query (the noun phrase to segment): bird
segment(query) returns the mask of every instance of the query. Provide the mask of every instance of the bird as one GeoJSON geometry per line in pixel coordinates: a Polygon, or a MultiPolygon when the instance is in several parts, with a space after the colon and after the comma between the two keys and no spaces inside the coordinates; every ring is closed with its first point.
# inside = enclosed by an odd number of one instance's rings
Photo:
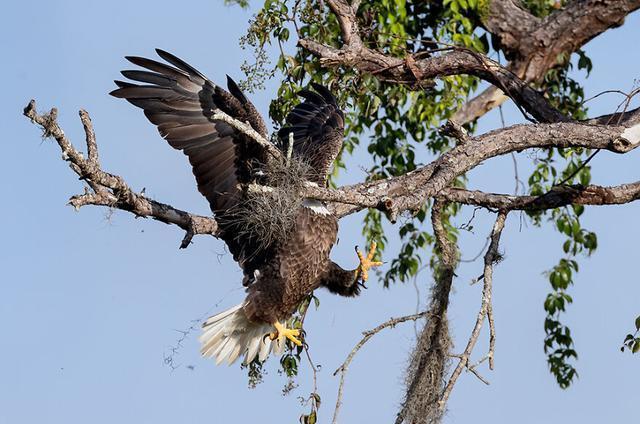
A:
{"type": "Polygon", "coordinates": [[[115,80],[116,87],[110,94],[143,109],[145,115],[171,147],[182,151],[189,159],[199,192],[206,198],[219,227],[219,236],[242,269],[246,296],[243,302],[208,318],[202,325],[201,355],[215,359],[216,364],[232,364],[242,356],[244,364],[266,360],[270,353],[283,354],[285,346],[303,346],[301,329],[287,327],[287,323],[301,303],[316,289],[323,287],[336,295],[356,297],[367,280],[369,269],[383,264],[374,260],[376,246],[373,242],[366,254],[356,248],[359,264],[356,269],[346,270],[330,259],[330,252],[337,240],[338,219],[322,201],[299,197],[295,190],[301,183],[326,187],[333,164],[343,145],[345,116],[330,89],[312,82],[311,87],[297,92],[303,101],[295,106],[286,117],[284,126],[270,140],[264,120],[231,77],[227,76],[227,90],[214,83],[193,67],[167,51],[155,49],[161,61],[135,56],[125,56],[138,69],[120,71],[128,81],[115,80]],[[279,198],[286,199],[279,213],[286,216],[266,216],[261,225],[255,225],[255,218],[278,209],[274,195],[260,197],[250,190],[251,185],[266,186],[275,184],[279,198]],[[283,153],[278,159],[262,144],[221,117],[221,112],[234,120],[245,124],[283,153]],[[270,233],[271,239],[265,241],[264,227],[273,227],[273,221],[281,218],[280,227],[270,233]],[[262,205],[257,199],[267,199],[262,205]]]}

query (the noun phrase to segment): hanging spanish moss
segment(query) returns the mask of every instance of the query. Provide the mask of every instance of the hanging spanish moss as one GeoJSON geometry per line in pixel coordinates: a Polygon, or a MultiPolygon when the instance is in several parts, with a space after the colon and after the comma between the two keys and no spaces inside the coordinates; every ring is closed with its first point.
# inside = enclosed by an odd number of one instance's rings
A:
{"type": "Polygon", "coordinates": [[[293,155],[289,160],[275,161],[271,163],[265,177],[265,186],[247,190],[245,201],[240,204],[228,214],[237,229],[237,238],[249,237],[255,241],[259,251],[265,250],[276,243],[286,241],[295,226],[297,215],[304,199],[299,194],[312,171],[311,167],[308,163],[293,155]]]}

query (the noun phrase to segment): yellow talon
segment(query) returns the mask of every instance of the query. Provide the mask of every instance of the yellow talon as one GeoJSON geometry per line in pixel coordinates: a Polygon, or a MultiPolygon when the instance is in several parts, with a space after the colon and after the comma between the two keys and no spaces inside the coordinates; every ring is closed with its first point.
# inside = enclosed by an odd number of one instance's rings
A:
{"type": "Polygon", "coordinates": [[[377,261],[372,261],[376,251],[377,244],[374,242],[372,242],[368,253],[366,257],[364,255],[356,246],[356,252],[359,258],[360,264],[356,270],[355,275],[357,280],[360,276],[365,283],[368,279],[368,271],[370,268],[379,266],[383,264],[383,262],[377,261]]]}
{"type": "Polygon", "coordinates": [[[278,339],[279,343],[283,341],[281,340],[285,337],[298,346],[302,346],[302,342],[295,337],[300,336],[300,330],[296,329],[289,329],[278,321],[273,324],[276,330],[276,331],[269,334],[269,338],[272,340],[278,339]]]}

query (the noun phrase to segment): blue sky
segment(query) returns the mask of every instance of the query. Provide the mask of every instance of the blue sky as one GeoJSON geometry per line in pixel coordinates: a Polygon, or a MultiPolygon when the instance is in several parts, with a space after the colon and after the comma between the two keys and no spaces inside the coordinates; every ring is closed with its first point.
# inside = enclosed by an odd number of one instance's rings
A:
{"type": "MultiPolygon", "coordinates": [[[[42,110],[58,106],[60,123],[79,149],[85,149],[77,109],[88,109],[96,128],[103,168],[126,178],[131,186],[173,206],[207,214],[207,203],[197,192],[186,158],[167,146],[137,109],[108,95],[125,64],[124,55],[153,55],[154,46],[169,50],[193,64],[215,81],[224,81],[225,74],[241,78],[239,66],[248,54],[237,46],[252,13],[211,1],[192,1],[186,6],[171,2],[10,2],[0,17],[0,32],[5,60],[1,72],[5,85],[0,110],[0,126],[5,134],[0,162],[1,223],[0,273],[0,423],[101,423],[250,422],[295,422],[304,409],[295,398],[309,394],[312,380],[306,363],[298,380],[300,387],[286,398],[280,393],[286,379],[278,375],[272,359],[264,384],[248,390],[246,375],[238,366],[220,367],[199,357],[195,333],[186,340],[175,361],[183,365],[172,372],[162,359],[191,321],[241,301],[241,274],[220,241],[200,236],[187,250],[177,250],[183,234],[178,228],[96,208],[85,208],[77,213],[65,205],[68,197],[81,191],[81,184],[64,163],[54,142],[41,140],[39,131],[20,114],[31,97],[42,110]]],[[[542,348],[544,333],[542,304],[549,286],[542,272],[552,266],[561,252],[560,239],[551,227],[542,230],[520,222],[518,214],[510,215],[501,245],[507,259],[494,270],[494,297],[497,336],[496,371],[480,370],[491,383],[489,387],[464,372],[451,397],[446,423],[485,422],[503,423],[618,422],[637,416],[637,381],[640,359],[618,349],[640,310],[640,289],[636,272],[639,204],[629,206],[588,208],[583,223],[599,235],[599,249],[592,258],[580,260],[581,269],[571,293],[575,301],[564,318],[571,327],[579,356],[579,380],[568,390],[559,390],[548,371],[542,348]]],[[[374,280],[358,300],[342,299],[320,291],[321,309],[310,314],[306,327],[314,361],[322,365],[319,380],[321,399],[320,422],[330,422],[338,383],[332,373],[359,339],[360,333],[391,317],[416,311],[416,289],[411,283],[386,290],[374,280]]],[[[341,423],[391,422],[402,399],[403,372],[415,335],[413,325],[406,324],[376,336],[358,354],[348,373],[341,423]]],[[[640,39],[640,14],[632,14],[625,25],[592,41],[586,49],[596,65],[586,87],[588,97],[606,89],[629,90],[640,75],[640,58],[631,52],[633,40],[640,39]]],[[[458,352],[463,347],[479,308],[481,287],[467,283],[481,272],[480,261],[460,266],[451,301],[450,321],[458,352]]],[[[594,183],[616,184],[638,180],[638,152],[620,157],[603,151],[593,162],[594,183]]],[[[470,175],[471,187],[510,192],[514,184],[510,157],[485,163],[470,175]]],[[[340,241],[332,257],[345,267],[356,265],[353,245],[363,243],[358,215],[341,221],[340,241]]],[[[463,257],[472,257],[480,250],[494,218],[480,211],[473,234],[462,235],[463,257]]],[[[591,102],[591,115],[611,112],[620,100],[608,95],[591,102]]],[[[252,98],[264,115],[278,82],[274,80],[252,98]]],[[[363,179],[364,154],[357,153],[343,182],[363,179]]],[[[425,272],[416,283],[423,306],[432,277],[425,272]]],[[[481,121],[481,132],[500,126],[496,112],[481,121]]],[[[520,174],[527,174],[529,153],[519,154],[520,174]]],[[[485,355],[487,334],[483,333],[474,358],[485,355]]],[[[508,124],[521,121],[516,112],[506,108],[508,124]]],[[[470,208],[459,217],[460,224],[469,220],[470,208]]],[[[387,255],[389,260],[398,245],[392,242],[387,255]]]]}

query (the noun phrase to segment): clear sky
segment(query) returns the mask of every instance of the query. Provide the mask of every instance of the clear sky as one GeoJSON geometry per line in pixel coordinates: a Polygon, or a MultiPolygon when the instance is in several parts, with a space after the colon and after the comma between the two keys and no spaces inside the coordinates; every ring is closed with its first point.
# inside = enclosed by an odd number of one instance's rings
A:
{"type": "MultiPolygon", "coordinates": [[[[197,192],[186,158],[167,146],[137,108],[107,95],[125,64],[123,55],[153,55],[154,46],[169,50],[193,64],[215,81],[223,81],[226,73],[241,79],[240,65],[248,53],[237,47],[252,12],[222,6],[220,1],[140,2],[115,0],[7,2],[0,17],[0,37],[4,59],[0,72],[4,85],[0,111],[3,153],[0,157],[1,228],[0,263],[0,423],[91,423],[262,422],[295,423],[303,410],[296,398],[310,393],[311,377],[306,362],[298,380],[301,386],[286,398],[280,393],[286,379],[276,373],[275,361],[270,359],[265,383],[248,390],[246,373],[237,366],[219,367],[199,357],[196,333],[186,339],[175,360],[182,365],[173,372],[162,359],[192,321],[242,300],[241,273],[218,240],[200,236],[187,250],[177,250],[183,234],[178,228],[98,208],[83,208],[78,214],[64,203],[83,188],[64,162],[55,143],[40,140],[40,132],[20,114],[31,97],[37,99],[40,110],[58,106],[60,123],[79,149],[85,150],[77,109],[89,110],[96,128],[103,169],[121,175],[135,188],[157,199],[194,212],[208,213],[207,203],[197,192]]],[[[502,244],[507,259],[495,269],[494,294],[497,339],[495,371],[479,370],[492,384],[487,387],[470,374],[463,373],[451,397],[446,423],[488,422],[499,423],[623,422],[637,417],[639,357],[619,352],[620,343],[640,311],[640,288],[637,275],[640,203],[587,209],[583,223],[599,234],[599,249],[591,259],[580,259],[581,272],[570,292],[575,301],[563,318],[571,327],[579,356],[579,378],[569,390],[560,390],[548,372],[542,342],[544,336],[542,303],[549,287],[542,272],[554,264],[561,252],[559,235],[550,227],[541,230],[521,222],[517,213],[509,217],[502,244]]],[[[306,326],[313,359],[323,367],[318,377],[322,399],[320,422],[330,422],[338,382],[332,373],[359,339],[360,333],[392,317],[414,313],[418,297],[412,283],[385,290],[374,280],[357,300],[345,300],[320,291],[321,309],[310,313],[306,326]]],[[[375,336],[358,354],[348,374],[341,423],[392,422],[403,394],[403,371],[416,333],[409,323],[375,336]]],[[[585,48],[596,66],[586,88],[588,97],[606,89],[629,90],[640,75],[640,60],[632,43],[640,38],[640,15],[635,13],[624,26],[595,39],[585,48]]],[[[451,301],[450,318],[458,352],[463,347],[479,308],[481,287],[467,284],[482,271],[480,260],[460,267],[451,301]]],[[[604,151],[594,161],[594,183],[616,184],[638,180],[638,151],[620,158],[604,151]]],[[[511,158],[482,164],[470,177],[472,187],[509,192],[514,188],[511,158]]],[[[357,264],[352,245],[363,244],[358,215],[343,220],[334,259],[345,267],[357,264]]],[[[473,234],[462,235],[463,258],[474,257],[483,244],[494,218],[480,211],[473,234]]],[[[590,103],[591,115],[612,112],[620,99],[608,95],[590,103]]],[[[264,115],[278,81],[270,81],[266,90],[250,96],[264,115]]],[[[360,152],[349,161],[351,172],[341,181],[354,182],[365,176],[358,166],[366,160],[360,152]]],[[[425,272],[417,282],[420,302],[424,305],[432,278],[425,272]]],[[[482,132],[500,125],[494,112],[480,123],[482,132]]],[[[487,345],[484,332],[473,358],[483,357],[487,345]]],[[[519,154],[521,176],[527,173],[528,153],[519,154]]],[[[507,109],[508,124],[519,122],[521,117],[507,109]]],[[[399,247],[394,241],[386,254],[389,260],[399,247]]],[[[466,223],[471,214],[469,207],[458,219],[466,223]]]]}

